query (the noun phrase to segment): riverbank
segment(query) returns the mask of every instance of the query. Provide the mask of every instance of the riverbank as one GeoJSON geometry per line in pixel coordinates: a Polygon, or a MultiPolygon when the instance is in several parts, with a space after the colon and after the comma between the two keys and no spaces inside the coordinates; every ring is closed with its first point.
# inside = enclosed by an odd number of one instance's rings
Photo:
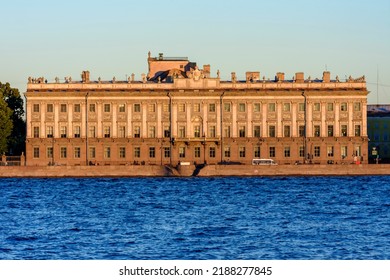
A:
{"type": "Polygon", "coordinates": [[[381,164],[375,165],[366,165],[368,164],[354,165],[288,165],[266,166],[238,165],[208,165],[195,168],[195,166],[180,166],[177,169],[165,166],[138,166],[134,165],[128,166],[46,166],[42,167],[36,166],[0,166],[0,177],[6,178],[13,177],[151,177],[180,176],[184,177],[191,176],[209,177],[214,176],[332,176],[355,175],[390,175],[390,165],[381,164]]]}

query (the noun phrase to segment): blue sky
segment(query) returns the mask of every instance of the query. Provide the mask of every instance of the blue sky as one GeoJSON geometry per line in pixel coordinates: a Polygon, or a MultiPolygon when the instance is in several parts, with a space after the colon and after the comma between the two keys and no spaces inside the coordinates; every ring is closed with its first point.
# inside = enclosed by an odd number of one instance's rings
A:
{"type": "Polygon", "coordinates": [[[7,82],[25,92],[27,78],[43,76],[52,82],[57,75],[61,80],[67,75],[78,81],[83,70],[90,70],[92,79],[110,80],[114,75],[118,81],[124,79],[133,72],[139,80],[142,73],[147,73],[147,54],[150,50],[155,57],[161,51],[167,56],[186,56],[199,65],[211,64],[212,75],[219,69],[222,79],[230,79],[230,72],[236,72],[239,78],[244,78],[245,71],[260,71],[262,76],[273,78],[276,72],[284,72],[288,79],[296,72],[304,72],[306,77],[321,78],[324,70],[330,70],[332,79],[337,75],[342,79],[349,76],[358,77],[365,74],[370,92],[368,99],[369,103],[390,103],[390,0],[355,1],[341,0],[314,1],[304,0],[289,1],[285,0],[274,1],[248,0],[205,0],[181,1],[175,0],[157,1],[153,0],[123,1],[119,0],[103,1],[46,1],[0,0],[1,18],[0,28],[2,39],[0,45],[0,82],[7,82]],[[377,69],[379,69],[379,94],[377,94],[377,69]]]}

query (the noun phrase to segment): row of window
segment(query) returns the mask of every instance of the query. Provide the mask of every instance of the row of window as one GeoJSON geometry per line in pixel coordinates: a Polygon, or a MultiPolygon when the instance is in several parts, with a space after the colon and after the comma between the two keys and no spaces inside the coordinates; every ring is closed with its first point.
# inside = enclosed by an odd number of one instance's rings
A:
{"type": "MultiPolygon", "coordinates": [[[[247,107],[246,103],[238,103],[238,112],[247,112],[247,107]]],[[[287,103],[283,103],[283,112],[291,112],[291,103],[287,103]]],[[[178,112],[186,112],[186,103],[178,103],[178,112]]],[[[253,112],[261,112],[261,103],[253,103],[253,112]]],[[[268,112],[276,112],[276,103],[268,103],[268,112]]],[[[343,101],[340,105],[340,111],[348,111],[348,103],[343,101]]],[[[111,104],[105,103],[103,106],[103,111],[107,113],[111,112],[111,104]]],[[[216,112],[216,103],[208,104],[208,111],[212,113],[212,112],[216,112]]],[[[201,104],[196,102],[193,106],[193,112],[200,112],[201,108],[201,104]]],[[[321,111],[321,105],[318,101],[313,104],[313,111],[321,111]]],[[[46,104],[46,112],[50,113],[54,111],[54,104],[46,104]]],[[[125,104],[118,104],[118,113],[126,112],[126,108],[125,104]]],[[[353,106],[354,111],[361,111],[361,102],[355,102],[353,106]]],[[[133,104],[133,112],[141,112],[141,104],[137,103],[138,104],[133,104]]],[[[81,104],[73,104],[73,112],[81,112],[81,104]]],[[[148,112],[156,112],[156,104],[148,104],[148,112]]],[[[224,103],[224,112],[231,112],[231,103],[224,103]]],[[[68,104],[60,104],[60,112],[66,113],[67,111],[68,104]]],[[[331,112],[334,111],[334,103],[327,103],[327,111],[331,112]]],[[[33,112],[36,113],[40,112],[40,104],[33,104],[33,112]]],[[[96,104],[92,103],[93,104],[89,104],[89,112],[96,112],[96,104]]],[[[298,103],[298,110],[302,112],[305,111],[305,103],[298,103]]],[[[163,106],[163,112],[170,112],[169,104],[165,103],[163,106]]]]}
{"type": "MultiPolygon", "coordinates": [[[[312,157],[316,158],[321,157],[321,146],[314,146],[312,151],[308,152],[309,157],[312,157]]],[[[60,158],[64,159],[68,158],[68,147],[60,147],[60,158]]],[[[77,159],[81,158],[81,147],[73,147],[73,158],[77,159]]],[[[268,155],[265,157],[276,158],[276,147],[272,146],[268,148],[268,155]]],[[[261,158],[260,146],[254,146],[252,158],[261,158]]],[[[104,159],[111,159],[111,147],[104,147],[103,154],[104,159]]],[[[289,146],[285,146],[282,151],[285,158],[291,158],[291,149],[289,146]]],[[[334,146],[327,146],[326,151],[326,156],[331,158],[334,157],[334,146]]],[[[141,147],[133,147],[133,154],[134,158],[141,158],[141,147]]],[[[89,159],[96,159],[96,147],[89,147],[89,159]]],[[[126,147],[119,147],[119,159],[126,159],[126,147]]],[[[231,158],[231,150],[230,146],[224,146],[224,150],[223,153],[225,158],[231,158]]],[[[246,147],[239,147],[238,154],[239,158],[246,158],[246,147]]],[[[348,146],[341,146],[341,156],[344,160],[348,155],[348,146]]],[[[187,148],[181,145],[178,152],[180,158],[185,158],[187,148]]],[[[208,149],[209,157],[212,158],[216,158],[216,147],[209,147],[208,149]]],[[[40,158],[40,147],[33,147],[33,158],[40,158]]],[[[149,158],[156,158],[156,147],[149,147],[149,158]]],[[[201,158],[201,147],[194,147],[194,158],[201,158]]],[[[163,147],[163,157],[168,158],[170,157],[170,147],[163,147]]],[[[352,155],[353,156],[361,156],[361,146],[356,146],[352,155]]],[[[53,158],[53,147],[47,147],[46,152],[47,158],[53,158]]],[[[300,145],[298,153],[299,153],[299,157],[304,157],[304,147],[300,145]]]]}
{"type": "MultiPolygon", "coordinates": [[[[201,132],[201,125],[194,125],[194,132],[193,137],[197,138],[206,136],[201,132]]],[[[292,133],[292,127],[289,125],[283,125],[283,137],[291,137],[292,133]]],[[[276,137],[276,125],[268,125],[268,137],[276,137]]],[[[126,138],[126,126],[118,126],[118,138],[126,138]]],[[[178,138],[186,138],[186,126],[178,126],[178,138]]],[[[340,136],[353,136],[348,134],[348,127],[345,123],[340,126],[340,136]]],[[[111,137],[111,126],[103,126],[103,135],[106,139],[111,137]]],[[[216,126],[209,126],[207,137],[213,138],[216,137],[216,126]]],[[[260,127],[258,124],[253,127],[253,137],[262,137],[260,127]]],[[[240,125],[238,128],[238,137],[246,137],[246,126],[240,125]]],[[[141,138],[141,126],[134,126],[133,135],[134,138],[141,138]]],[[[156,138],[156,126],[149,126],[148,135],[149,138],[156,138]]],[[[81,132],[81,127],[76,125],[73,128],[73,134],[74,138],[80,138],[81,132]]],[[[89,126],[88,131],[88,137],[92,138],[96,137],[96,126],[89,126]]],[[[68,137],[67,126],[60,126],[60,137],[64,138],[68,137]]],[[[314,125],[314,137],[321,137],[321,125],[314,125]]],[[[327,137],[334,137],[334,125],[327,125],[327,137]]],[[[40,138],[40,126],[33,126],[33,138],[40,138]]],[[[46,135],[49,139],[53,137],[53,126],[46,126],[46,135]]],[[[361,125],[354,125],[354,136],[361,136],[361,125]]],[[[224,126],[224,137],[231,137],[231,130],[230,126],[224,126]]],[[[301,125],[298,129],[298,137],[304,137],[305,133],[305,126],[301,125]]],[[[170,137],[169,125],[164,128],[164,137],[170,137]]]]}

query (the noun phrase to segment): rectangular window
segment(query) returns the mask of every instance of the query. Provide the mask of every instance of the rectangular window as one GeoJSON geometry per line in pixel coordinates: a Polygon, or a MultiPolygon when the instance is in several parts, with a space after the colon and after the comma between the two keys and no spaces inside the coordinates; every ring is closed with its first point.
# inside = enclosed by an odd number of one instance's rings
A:
{"type": "Polygon", "coordinates": [[[186,133],[185,126],[179,126],[179,136],[178,134],[179,138],[184,138],[186,137],[186,133]]]}
{"type": "Polygon", "coordinates": [[[327,103],[327,111],[331,112],[334,110],[334,106],[333,108],[334,104],[332,103],[327,103]]]}
{"type": "Polygon", "coordinates": [[[111,104],[104,104],[104,111],[105,113],[109,113],[111,110],[111,104]]]}
{"type": "Polygon", "coordinates": [[[60,157],[63,158],[67,158],[67,147],[60,147],[60,157]]]}
{"type": "Polygon", "coordinates": [[[163,111],[166,112],[170,112],[170,104],[168,103],[169,104],[165,103],[163,105],[163,111]]]}
{"type": "Polygon", "coordinates": [[[347,156],[348,151],[347,150],[347,146],[341,146],[341,155],[342,159],[345,159],[347,156]]]}
{"type": "Polygon", "coordinates": [[[149,104],[148,106],[148,110],[150,113],[154,113],[155,111],[155,104],[149,104]]]}
{"type": "Polygon", "coordinates": [[[340,106],[340,110],[343,111],[347,111],[347,103],[346,102],[342,102],[340,106]]]}
{"type": "Polygon", "coordinates": [[[211,158],[215,158],[216,154],[216,151],[215,147],[210,147],[209,150],[209,157],[211,158]]]}
{"type": "Polygon", "coordinates": [[[124,113],[126,111],[125,108],[125,104],[119,104],[118,106],[118,110],[120,113],[124,113]]]}
{"type": "Polygon", "coordinates": [[[40,137],[39,128],[38,126],[34,126],[33,129],[33,137],[35,138],[39,138],[40,137]]]}
{"type": "Polygon", "coordinates": [[[359,125],[355,125],[355,136],[361,136],[361,126],[359,125]]]}
{"type": "Polygon", "coordinates": [[[155,158],[155,156],[156,152],[155,147],[149,147],[149,157],[151,158],[155,158]]]}
{"type": "Polygon", "coordinates": [[[354,111],[357,112],[361,111],[361,103],[359,102],[355,102],[354,105],[354,111]]]}
{"type": "Polygon", "coordinates": [[[305,103],[300,103],[299,102],[298,107],[299,112],[304,112],[305,110],[305,103]]]}
{"type": "Polygon", "coordinates": [[[74,104],[74,112],[79,113],[81,112],[81,108],[80,104],[74,104]]]}
{"type": "Polygon", "coordinates": [[[231,156],[230,147],[231,146],[225,146],[224,149],[224,157],[229,158],[231,156]]]}
{"type": "Polygon", "coordinates": [[[74,147],[74,158],[80,158],[81,156],[81,148],[79,147],[74,147]]]}
{"type": "Polygon", "coordinates": [[[194,113],[195,112],[200,112],[200,103],[195,103],[193,106],[194,113]]]}
{"type": "Polygon", "coordinates": [[[111,151],[110,147],[104,147],[104,157],[105,159],[109,159],[111,156],[111,151]]]}
{"type": "Polygon", "coordinates": [[[216,112],[216,105],[214,104],[209,104],[209,112],[213,112],[211,113],[216,112]]]}
{"type": "Polygon", "coordinates": [[[67,111],[67,104],[60,104],[60,112],[62,113],[66,113],[67,111]]]}
{"type": "Polygon", "coordinates": [[[60,129],[61,138],[66,138],[67,136],[67,127],[65,126],[61,126],[60,129]]]}
{"type": "Polygon", "coordinates": [[[260,126],[259,125],[255,125],[254,128],[254,134],[253,132],[254,137],[260,137],[260,126]]]}
{"type": "Polygon", "coordinates": [[[318,125],[314,125],[314,137],[320,137],[320,126],[318,125]]]}
{"type": "Polygon", "coordinates": [[[156,127],[154,126],[150,126],[149,129],[149,138],[155,138],[156,136],[156,127]]]}
{"type": "Polygon", "coordinates": [[[334,146],[328,146],[327,149],[327,156],[329,157],[333,157],[334,155],[334,146]]]}
{"type": "Polygon", "coordinates": [[[283,106],[283,111],[286,112],[290,112],[291,107],[290,103],[284,103],[283,106]]]}
{"type": "Polygon", "coordinates": [[[119,147],[119,158],[126,158],[126,148],[124,147],[119,147]]]}
{"type": "Polygon", "coordinates": [[[269,131],[268,136],[271,137],[276,137],[276,129],[274,125],[271,125],[268,127],[269,131]]]}
{"type": "Polygon", "coordinates": [[[276,155],[276,148],[274,147],[269,147],[269,156],[270,158],[274,158],[276,155]]]}
{"type": "Polygon", "coordinates": [[[89,158],[94,159],[96,156],[96,148],[94,147],[89,147],[89,158]]]}
{"type": "Polygon", "coordinates": [[[245,147],[239,147],[239,157],[241,158],[245,158],[246,156],[246,151],[245,147]]]}
{"type": "Polygon", "coordinates": [[[209,129],[209,137],[211,138],[215,138],[216,136],[216,127],[214,126],[210,126],[209,129]]]}
{"type": "Polygon", "coordinates": [[[290,137],[291,136],[290,129],[291,131],[291,127],[288,125],[285,125],[284,128],[284,137],[290,137]]]}
{"type": "Polygon", "coordinates": [[[140,126],[134,126],[134,138],[140,138],[140,126]]]}
{"type": "Polygon", "coordinates": [[[169,158],[170,156],[170,147],[164,147],[164,156],[165,158],[169,158]]]}
{"type": "Polygon", "coordinates": [[[268,112],[275,112],[275,107],[276,109],[275,103],[269,103],[268,106],[268,112]]]}
{"type": "Polygon", "coordinates": [[[194,150],[194,157],[196,158],[200,158],[201,156],[201,148],[199,147],[195,147],[194,150]]]}
{"type": "Polygon", "coordinates": [[[126,136],[126,130],[125,126],[119,126],[119,138],[125,138],[126,136]]]}
{"type": "Polygon", "coordinates": [[[48,113],[52,113],[54,110],[53,104],[47,104],[47,106],[46,110],[48,113]]]}
{"type": "Polygon", "coordinates": [[[74,126],[74,138],[80,138],[81,133],[81,129],[80,126],[74,126]]]}
{"type": "Polygon", "coordinates": [[[185,158],[185,147],[179,147],[179,157],[181,158],[185,158]]]}
{"type": "Polygon", "coordinates": [[[105,138],[110,138],[111,134],[110,136],[110,126],[104,126],[103,133],[105,138]]]}
{"type": "Polygon", "coordinates": [[[239,126],[239,137],[245,137],[245,126],[239,126]]]}
{"type": "Polygon", "coordinates": [[[35,158],[39,158],[40,154],[39,156],[40,151],[39,153],[39,147],[34,147],[33,150],[33,157],[35,158]]]}
{"type": "Polygon", "coordinates": [[[141,112],[141,104],[134,104],[134,112],[141,112]]]}
{"type": "Polygon", "coordinates": [[[90,126],[89,129],[89,135],[87,135],[91,138],[95,138],[96,136],[96,130],[95,126],[90,126]]]}
{"type": "Polygon", "coordinates": [[[313,111],[320,111],[320,103],[314,103],[313,106],[313,111]]]}
{"type": "Polygon", "coordinates": [[[299,148],[299,157],[305,157],[304,152],[304,148],[305,147],[301,146],[299,148]]]}
{"type": "Polygon", "coordinates": [[[230,126],[225,126],[224,129],[224,137],[228,137],[227,138],[231,137],[231,130],[230,126]]]}
{"type": "Polygon", "coordinates": [[[194,137],[201,137],[200,130],[200,126],[199,125],[195,125],[194,128],[194,137]]]}
{"type": "Polygon", "coordinates": [[[231,112],[231,104],[229,103],[224,103],[224,111],[227,112],[231,112]]]}
{"type": "Polygon", "coordinates": [[[304,125],[300,125],[299,128],[299,137],[304,137],[305,135],[305,126],[304,125]]]}
{"type": "Polygon", "coordinates": [[[47,147],[47,152],[46,155],[47,153],[47,158],[53,158],[53,147],[47,147]]]}
{"type": "Polygon", "coordinates": [[[141,151],[140,147],[134,147],[134,158],[140,158],[141,156],[141,151]]]}
{"type": "Polygon", "coordinates": [[[334,129],[333,125],[328,125],[328,137],[333,137],[334,135],[334,129]]]}
{"type": "Polygon", "coordinates": [[[53,126],[47,126],[46,129],[47,138],[53,138],[53,126]]]}
{"type": "Polygon", "coordinates": [[[260,158],[260,146],[254,146],[254,158],[260,158]]]}
{"type": "Polygon", "coordinates": [[[341,136],[347,136],[348,132],[347,127],[347,125],[341,125],[341,136]]]}
{"type": "Polygon", "coordinates": [[[245,112],[245,103],[239,103],[238,106],[239,104],[238,109],[238,111],[241,112],[245,112]]]}
{"type": "Polygon", "coordinates": [[[254,103],[253,107],[253,111],[256,112],[260,112],[260,107],[261,109],[260,103],[254,103]]]}
{"type": "Polygon", "coordinates": [[[35,113],[39,113],[40,109],[40,105],[38,104],[33,104],[33,112],[35,113]]]}
{"type": "Polygon", "coordinates": [[[94,104],[89,104],[89,112],[94,113],[96,112],[96,105],[94,104]]]}
{"type": "Polygon", "coordinates": [[[181,112],[185,112],[186,111],[185,108],[185,103],[182,103],[178,104],[178,111],[181,112]]]}
{"type": "Polygon", "coordinates": [[[320,146],[314,146],[314,157],[320,157],[320,146]]]}
{"type": "Polygon", "coordinates": [[[284,157],[289,158],[291,153],[290,151],[290,147],[284,147],[284,157]]]}
{"type": "Polygon", "coordinates": [[[164,126],[164,137],[168,138],[169,136],[170,138],[170,127],[168,126],[164,126]]]}

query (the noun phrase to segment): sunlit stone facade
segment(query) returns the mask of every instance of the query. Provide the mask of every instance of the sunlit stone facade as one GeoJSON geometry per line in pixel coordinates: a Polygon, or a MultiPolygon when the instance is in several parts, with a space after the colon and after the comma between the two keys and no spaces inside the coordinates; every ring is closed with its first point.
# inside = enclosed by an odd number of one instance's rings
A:
{"type": "Polygon", "coordinates": [[[290,80],[285,79],[284,73],[277,73],[273,79],[261,77],[260,72],[246,72],[246,80],[239,80],[233,71],[230,81],[221,80],[219,70],[214,77],[210,71],[210,65],[205,65],[200,69],[186,58],[166,58],[161,54],[155,58],[148,54],[149,74],[142,74],[138,81],[133,73],[125,82],[114,79],[110,81],[90,80],[89,71],[84,71],[80,81],[67,78],[63,81],[57,78],[53,82],[40,78],[29,78],[26,95],[27,101],[27,126],[26,165],[127,165],[134,164],[157,165],[237,163],[251,164],[253,158],[272,158],[279,164],[313,163],[318,164],[366,163],[368,154],[367,121],[367,91],[364,77],[342,81],[337,78],[331,80],[329,72],[324,72],[321,79],[304,78],[304,73],[298,73],[290,80]]]}

